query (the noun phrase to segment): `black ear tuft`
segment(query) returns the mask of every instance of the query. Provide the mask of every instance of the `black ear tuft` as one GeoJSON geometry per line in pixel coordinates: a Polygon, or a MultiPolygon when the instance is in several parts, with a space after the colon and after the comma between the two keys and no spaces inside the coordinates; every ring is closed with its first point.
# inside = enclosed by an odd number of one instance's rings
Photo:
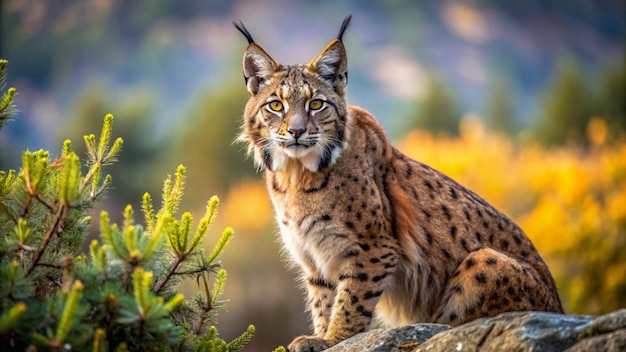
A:
{"type": "Polygon", "coordinates": [[[251,44],[255,43],[255,42],[251,35],[241,20],[240,20],[238,24],[236,21],[233,21],[234,26],[245,36],[249,44],[251,44]]]}
{"type": "Polygon", "coordinates": [[[342,41],[342,36],[343,38],[344,33],[350,24],[351,22],[352,16],[350,13],[344,20],[342,24],[338,35],[337,38],[340,41],[342,41]]]}

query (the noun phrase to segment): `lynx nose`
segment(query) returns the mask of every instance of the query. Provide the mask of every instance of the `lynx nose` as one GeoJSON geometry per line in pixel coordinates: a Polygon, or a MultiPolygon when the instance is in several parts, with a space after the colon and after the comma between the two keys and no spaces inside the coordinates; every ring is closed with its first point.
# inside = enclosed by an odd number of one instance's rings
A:
{"type": "Polygon", "coordinates": [[[305,132],[305,128],[301,127],[291,127],[293,128],[289,128],[288,131],[296,140],[305,132]]]}

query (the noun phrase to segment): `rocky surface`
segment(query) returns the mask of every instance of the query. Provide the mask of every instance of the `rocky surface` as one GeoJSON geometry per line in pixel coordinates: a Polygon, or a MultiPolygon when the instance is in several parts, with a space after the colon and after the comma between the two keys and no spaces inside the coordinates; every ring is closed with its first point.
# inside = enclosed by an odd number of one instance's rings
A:
{"type": "Polygon", "coordinates": [[[448,325],[434,324],[417,324],[391,329],[376,329],[360,334],[342,342],[339,344],[326,350],[326,352],[374,352],[407,351],[412,349],[417,341],[425,341],[440,332],[451,329],[448,325]]]}
{"type": "Polygon", "coordinates": [[[500,352],[509,351],[562,351],[573,352],[606,351],[626,351],[626,308],[601,316],[583,316],[565,315],[541,312],[525,312],[507,313],[491,318],[480,319],[455,328],[438,324],[418,324],[392,329],[376,329],[353,337],[327,350],[327,352],[385,352],[466,351],[500,352]]]}

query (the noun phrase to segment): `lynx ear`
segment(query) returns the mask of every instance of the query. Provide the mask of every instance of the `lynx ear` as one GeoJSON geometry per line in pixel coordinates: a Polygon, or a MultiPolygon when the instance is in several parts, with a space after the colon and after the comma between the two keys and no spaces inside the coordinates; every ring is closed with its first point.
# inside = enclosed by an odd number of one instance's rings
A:
{"type": "Polygon", "coordinates": [[[262,82],[267,79],[275,72],[278,70],[279,66],[261,47],[255,44],[251,44],[244,53],[243,62],[243,66],[244,78],[248,91],[251,95],[255,95],[257,93],[262,82]]]}
{"type": "Polygon", "coordinates": [[[268,54],[258,45],[254,41],[251,35],[241,21],[238,23],[234,23],[235,27],[245,36],[249,44],[248,48],[245,50],[243,58],[243,70],[244,78],[249,94],[254,95],[257,93],[262,82],[270,77],[275,72],[278,70],[279,66],[272,57],[268,54]]]}
{"type": "Polygon", "coordinates": [[[307,65],[308,70],[317,74],[334,88],[337,93],[342,94],[348,79],[348,69],[347,54],[342,41],[343,34],[349,25],[351,20],[351,14],[343,22],[338,37],[334,40],[314,59],[307,65]]]}

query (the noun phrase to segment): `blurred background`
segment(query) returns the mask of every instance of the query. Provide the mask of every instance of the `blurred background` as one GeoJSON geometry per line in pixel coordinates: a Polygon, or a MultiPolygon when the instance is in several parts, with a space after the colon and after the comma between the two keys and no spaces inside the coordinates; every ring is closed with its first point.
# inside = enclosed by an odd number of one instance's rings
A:
{"type": "MultiPolygon", "coordinates": [[[[397,147],[410,156],[447,173],[504,211],[523,227],[551,267],[568,314],[600,314],[626,306],[626,76],[625,72],[626,6],[623,0],[609,1],[560,0],[480,1],[238,1],[2,0],[0,22],[0,57],[9,60],[7,85],[17,87],[20,116],[0,131],[0,169],[20,168],[21,151],[43,148],[58,156],[63,139],[72,139],[75,150],[83,150],[82,135],[99,132],[105,113],[115,114],[114,136],[123,136],[125,143],[118,162],[107,169],[113,175],[113,187],[94,215],[105,209],[118,222],[125,203],[138,209],[143,192],[150,192],[157,201],[164,177],[182,163],[188,168],[187,193],[182,208],[200,216],[209,197],[215,194],[222,200],[221,216],[205,246],[211,249],[224,226],[233,226],[236,235],[222,258],[229,275],[224,297],[231,299],[217,326],[223,338],[232,339],[252,323],[258,330],[247,351],[267,351],[309,330],[308,318],[304,313],[303,295],[294,281],[295,273],[282,261],[271,207],[261,178],[241,145],[233,144],[247,97],[241,73],[241,56],[248,43],[232,26],[233,19],[242,19],[257,41],[280,63],[309,62],[334,38],[345,15],[353,13],[353,23],[344,38],[350,61],[349,103],[365,107],[376,115],[397,147]]],[[[183,288],[188,297],[194,293],[193,283],[183,288]]]]}

